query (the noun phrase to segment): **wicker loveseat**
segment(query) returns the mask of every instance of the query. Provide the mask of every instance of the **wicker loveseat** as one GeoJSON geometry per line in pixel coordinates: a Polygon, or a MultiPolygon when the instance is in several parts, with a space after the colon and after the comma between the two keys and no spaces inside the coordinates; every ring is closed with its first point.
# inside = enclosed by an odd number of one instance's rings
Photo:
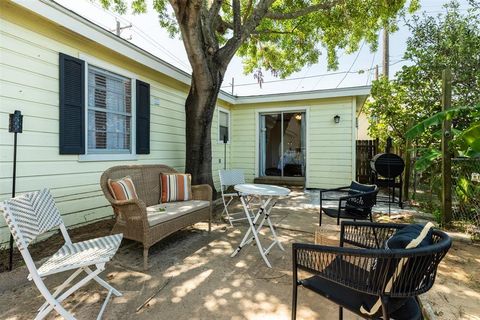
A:
{"type": "Polygon", "coordinates": [[[124,238],[140,242],[143,244],[144,269],[148,269],[148,252],[150,247],[167,236],[183,228],[201,221],[208,221],[208,230],[211,231],[211,208],[212,190],[209,185],[192,185],[192,200],[159,204],[161,191],[160,174],[178,172],[174,169],[165,165],[123,165],[110,168],[102,174],[100,182],[103,193],[112,206],[116,219],[112,234],[123,233],[124,238]],[[119,179],[130,175],[136,189],[138,199],[118,201],[113,198],[108,187],[108,179],[119,179]],[[159,213],[158,207],[162,207],[166,210],[159,213]]]}

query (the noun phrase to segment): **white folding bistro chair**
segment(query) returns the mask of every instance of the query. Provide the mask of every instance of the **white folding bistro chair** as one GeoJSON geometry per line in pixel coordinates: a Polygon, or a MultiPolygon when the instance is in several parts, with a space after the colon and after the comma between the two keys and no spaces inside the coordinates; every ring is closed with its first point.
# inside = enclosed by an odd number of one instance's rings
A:
{"type": "Polygon", "coordinates": [[[231,169],[229,170],[219,170],[219,176],[221,188],[221,193],[224,206],[221,216],[225,215],[231,226],[233,227],[233,222],[247,219],[242,211],[233,213],[229,212],[228,208],[231,203],[235,198],[239,196],[238,192],[225,193],[230,186],[234,186],[238,184],[245,184],[245,179],[243,170],[239,169],[231,169]],[[243,217],[237,218],[235,217],[239,215],[243,217]]]}
{"type": "Polygon", "coordinates": [[[49,189],[44,190],[29,193],[4,201],[2,207],[7,224],[30,273],[28,279],[33,281],[46,301],[38,310],[39,311],[35,319],[42,319],[54,309],[65,319],[76,319],[73,315],[64,309],[61,304],[67,297],[93,279],[107,289],[108,293],[96,319],[100,319],[110,298],[112,293],[117,296],[122,296],[119,292],[98,276],[105,269],[105,265],[113,257],[120,245],[123,235],[117,234],[75,243],[72,243],[49,189]],[[37,268],[29,252],[28,247],[31,242],[40,235],[58,226],[64,238],[65,244],[41,266],[37,268]],[[42,278],[69,270],[76,270],[71,276],[52,293],[48,290],[42,278]],[[68,289],[64,291],[71,282],[82,272],[86,272],[86,276],[68,289]],[[94,271],[89,267],[95,266],[94,271]]]}

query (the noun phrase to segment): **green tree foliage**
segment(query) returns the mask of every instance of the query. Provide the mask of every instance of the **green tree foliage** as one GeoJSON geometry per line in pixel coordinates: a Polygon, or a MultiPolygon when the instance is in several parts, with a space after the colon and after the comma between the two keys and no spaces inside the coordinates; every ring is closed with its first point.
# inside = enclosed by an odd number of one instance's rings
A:
{"type": "MultiPolygon", "coordinates": [[[[428,118],[441,110],[441,77],[443,69],[450,67],[452,71],[452,104],[454,108],[475,106],[480,100],[480,11],[478,7],[473,7],[463,14],[459,9],[458,2],[454,1],[445,6],[446,13],[434,17],[424,14],[415,16],[407,23],[412,35],[408,39],[404,58],[412,63],[403,67],[392,81],[382,78],[373,83],[372,94],[373,100],[367,105],[367,111],[370,115],[372,120],[369,128],[370,134],[383,140],[390,134],[394,140],[395,144],[402,148],[405,144],[405,134],[412,125],[428,118]]],[[[430,158],[435,154],[430,147],[439,147],[440,139],[438,132],[438,124],[428,126],[428,130],[422,130],[422,134],[415,137],[417,146],[425,151],[425,155],[430,158]]],[[[467,128],[476,118],[475,114],[467,108],[453,119],[454,133],[467,128]]]]}
{"type": "MultiPolygon", "coordinates": [[[[211,123],[218,95],[227,68],[234,55],[242,57],[246,72],[251,72],[259,67],[271,71],[282,78],[300,70],[303,66],[318,63],[322,47],[327,53],[327,61],[330,68],[337,68],[337,50],[343,49],[348,53],[356,51],[363,40],[376,50],[378,30],[391,21],[401,12],[408,1],[408,7],[411,12],[418,7],[418,0],[229,0],[153,0],[153,7],[158,13],[160,25],[168,30],[172,36],[179,35],[183,42],[192,70],[192,78],[191,87],[185,104],[186,114],[186,154],[185,171],[192,174],[192,184],[208,183],[213,187],[212,172],[211,123]]],[[[130,7],[136,14],[147,11],[147,0],[98,0],[105,7],[112,7],[121,13],[125,12],[130,7]]]]}

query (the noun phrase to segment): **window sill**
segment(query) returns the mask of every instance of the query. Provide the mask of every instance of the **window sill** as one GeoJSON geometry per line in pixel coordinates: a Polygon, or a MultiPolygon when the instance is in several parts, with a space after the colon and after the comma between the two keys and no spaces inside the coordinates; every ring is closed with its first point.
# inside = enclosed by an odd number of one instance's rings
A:
{"type": "Polygon", "coordinates": [[[87,154],[85,155],[79,155],[78,161],[80,162],[99,161],[136,161],[137,159],[137,155],[135,154],[87,154]]]}
{"type": "MultiPolygon", "coordinates": [[[[224,144],[223,140],[219,141],[216,143],[220,144],[224,144]]],[[[231,141],[230,143],[230,139],[227,143],[227,145],[230,145],[231,141]]]]}

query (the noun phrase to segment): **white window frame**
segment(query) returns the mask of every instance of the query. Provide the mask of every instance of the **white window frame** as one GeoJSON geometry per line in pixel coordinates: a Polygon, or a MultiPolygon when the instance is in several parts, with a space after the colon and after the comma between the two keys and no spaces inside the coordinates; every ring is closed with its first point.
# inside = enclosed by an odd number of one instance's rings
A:
{"type": "Polygon", "coordinates": [[[85,62],[85,111],[84,115],[85,123],[84,133],[85,145],[85,154],[79,156],[79,161],[120,161],[137,160],[136,149],[136,83],[137,77],[133,73],[107,62],[85,54],[80,54],[79,58],[85,62]],[[89,65],[91,65],[117,74],[124,77],[131,79],[131,122],[130,127],[131,131],[130,140],[131,148],[131,153],[88,153],[88,71],[89,65]]]}
{"type": "Polygon", "coordinates": [[[221,107],[217,107],[218,111],[217,118],[217,134],[218,144],[224,144],[223,139],[220,139],[220,112],[223,112],[227,114],[228,118],[228,139],[227,144],[230,144],[231,142],[231,118],[231,114],[230,110],[221,107]]]}

